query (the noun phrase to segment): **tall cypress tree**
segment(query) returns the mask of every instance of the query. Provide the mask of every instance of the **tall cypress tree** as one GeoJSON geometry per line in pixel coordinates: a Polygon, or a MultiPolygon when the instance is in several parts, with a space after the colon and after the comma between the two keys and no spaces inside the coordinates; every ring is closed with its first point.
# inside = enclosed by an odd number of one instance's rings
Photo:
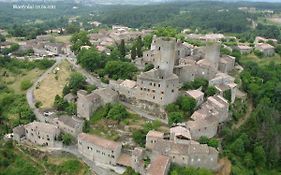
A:
{"type": "Polygon", "coordinates": [[[123,58],[126,56],[126,52],[125,43],[124,39],[122,39],[120,45],[119,44],[119,49],[120,53],[123,58]]]}
{"type": "Polygon", "coordinates": [[[131,59],[134,60],[136,59],[137,53],[136,47],[134,44],[131,51],[131,59]]]}
{"type": "Polygon", "coordinates": [[[143,54],[142,50],[143,44],[141,36],[139,36],[136,43],[137,55],[138,57],[142,57],[143,55],[143,54]]]}

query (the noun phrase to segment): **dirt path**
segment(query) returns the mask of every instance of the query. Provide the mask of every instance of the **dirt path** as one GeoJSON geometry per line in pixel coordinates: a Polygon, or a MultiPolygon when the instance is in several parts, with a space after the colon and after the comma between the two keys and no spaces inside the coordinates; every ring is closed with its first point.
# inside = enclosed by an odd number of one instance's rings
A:
{"type": "Polygon", "coordinates": [[[231,171],[231,164],[230,159],[229,161],[227,157],[225,157],[219,160],[219,165],[223,166],[222,167],[218,173],[215,175],[230,175],[231,171]]]}
{"type": "Polygon", "coordinates": [[[232,129],[236,129],[238,128],[246,122],[250,116],[253,110],[253,103],[251,99],[249,99],[247,111],[245,115],[243,116],[245,117],[240,118],[238,122],[232,126],[232,129]]]}

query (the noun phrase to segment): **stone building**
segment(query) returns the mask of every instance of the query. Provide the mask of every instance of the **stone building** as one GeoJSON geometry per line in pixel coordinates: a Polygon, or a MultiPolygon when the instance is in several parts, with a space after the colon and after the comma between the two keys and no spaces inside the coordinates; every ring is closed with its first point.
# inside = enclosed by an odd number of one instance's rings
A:
{"type": "Polygon", "coordinates": [[[13,129],[13,140],[17,141],[18,142],[22,141],[22,140],[25,136],[25,129],[23,125],[20,125],[14,128],[13,129]]]}
{"type": "Polygon", "coordinates": [[[87,91],[81,90],[77,92],[78,99],[77,100],[77,113],[78,117],[88,119],[86,120],[90,120],[90,118],[94,111],[96,111],[102,104],[101,97],[98,95],[94,93],[87,94],[89,93],[85,92],[87,91]]]}
{"type": "Polygon", "coordinates": [[[245,45],[239,45],[234,48],[234,49],[238,50],[241,54],[248,54],[252,52],[253,48],[249,46],[245,45]]]}
{"type": "Polygon", "coordinates": [[[195,100],[196,100],[197,107],[198,106],[200,106],[204,101],[204,93],[202,91],[198,90],[189,90],[185,92],[185,96],[186,95],[194,99],[195,100]]]}
{"type": "Polygon", "coordinates": [[[62,49],[64,46],[64,44],[62,43],[55,43],[47,42],[44,46],[44,47],[46,50],[51,52],[57,55],[61,54],[62,52],[63,54],[62,49]]]}
{"type": "MultiPolygon", "coordinates": [[[[162,58],[161,58],[163,54],[161,54],[161,46],[164,42],[164,38],[163,37],[159,37],[157,38],[154,34],[153,39],[153,40],[151,44],[151,49],[143,53],[143,57],[142,58],[138,58],[135,60],[137,65],[140,67],[144,67],[145,64],[152,64],[156,67],[158,67],[160,62],[162,58]]],[[[183,43],[179,41],[177,41],[173,44],[175,44],[174,50],[172,50],[173,53],[174,51],[175,52],[174,59],[175,59],[173,63],[178,64],[179,59],[191,55],[191,51],[192,49],[190,45],[186,43],[183,43]]],[[[171,51],[167,51],[170,52],[171,51]]]]}
{"type": "Polygon", "coordinates": [[[13,129],[14,137],[15,140],[18,141],[22,141],[20,140],[24,137],[31,142],[38,145],[46,146],[50,146],[50,147],[54,146],[60,133],[60,131],[57,126],[50,124],[38,122],[35,121],[26,125],[17,127],[13,129]]]}
{"type": "Polygon", "coordinates": [[[118,99],[118,94],[110,88],[101,88],[95,90],[89,94],[84,90],[81,90],[77,92],[78,99],[77,100],[77,113],[78,117],[87,119],[88,120],[89,120],[92,114],[100,107],[108,103],[112,103],[117,101],[118,99]]]}
{"type": "Polygon", "coordinates": [[[169,169],[171,164],[170,159],[168,156],[158,155],[156,156],[152,159],[152,160],[150,165],[148,166],[147,171],[147,175],[168,175],[169,169]]]}
{"type": "Polygon", "coordinates": [[[152,102],[161,106],[163,106],[171,103],[177,100],[177,96],[178,98],[179,80],[176,74],[166,74],[159,69],[152,69],[152,70],[140,74],[137,78],[138,90],[137,88],[136,97],[137,99],[145,101],[152,102]]]}
{"type": "Polygon", "coordinates": [[[235,103],[234,102],[236,98],[237,89],[237,85],[235,82],[234,84],[235,78],[228,75],[224,73],[218,73],[217,72],[216,77],[212,78],[214,79],[209,80],[209,84],[210,86],[214,86],[219,92],[220,95],[223,96],[224,96],[224,93],[229,90],[230,92],[230,99],[231,103],[235,103]]]}
{"type": "Polygon", "coordinates": [[[59,117],[54,119],[53,122],[59,129],[66,133],[70,134],[75,137],[79,134],[82,133],[83,125],[84,125],[84,121],[80,119],[73,117],[62,115],[64,116],[59,116],[59,117]]]}
{"type": "Polygon", "coordinates": [[[116,165],[117,160],[121,153],[121,151],[122,145],[119,143],[101,138],[97,136],[83,133],[82,133],[78,135],[78,151],[84,156],[90,160],[100,163],[112,165],[116,165]]]}
{"type": "Polygon", "coordinates": [[[156,157],[160,155],[164,156],[169,157],[172,163],[175,163],[182,166],[188,166],[205,168],[213,170],[217,170],[218,166],[218,151],[214,148],[210,147],[205,144],[199,144],[197,141],[189,140],[190,136],[188,133],[188,130],[182,127],[177,127],[170,130],[170,137],[161,137],[164,133],[157,132],[157,134],[153,133],[148,133],[146,137],[146,141],[152,143],[146,143],[146,148],[152,151],[151,157],[156,157]]]}
{"type": "Polygon", "coordinates": [[[114,90],[119,93],[119,95],[123,96],[127,98],[135,98],[137,87],[137,83],[136,81],[130,80],[126,79],[128,80],[117,80],[119,81],[111,80],[109,82],[109,86],[114,90]]]}
{"type": "Polygon", "coordinates": [[[164,133],[152,130],[148,132],[146,138],[146,148],[150,149],[154,149],[152,148],[156,145],[154,144],[158,144],[157,141],[161,139],[164,139],[164,133]]]}
{"type": "Polygon", "coordinates": [[[193,113],[190,120],[186,122],[186,126],[190,131],[192,139],[193,138],[197,140],[198,139],[202,136],[206,136],[206,137],[210,138],[214,137],[217,133],[219,126],[221,125],[228,120],[229,120],[229,105],[228,103],[223,97],[219,96],[211,96],[213,97],[208,97],[207,101],[201,105],[200,109],[199,109],[193,113]]]}
{"type": "Polygon", "coordinates": [[[226,73],[228,73],[234,69],[235,63],[235,57],[230,56],[226,55],[222,57],[221,58],[219,64],[218,70],[221,72],[226,73]]]}
{"type": "Polygon", "coordinates": [[[149,71],[141,73],[137,78],[137,83],[138,87],[136,95],[136,98],[145,101],[153,102],[162,106],[171,103],[175,101],[178,96],[179,82],[178,76],[173,73],[174,66],[176,57],[176,39],[172,38],[159,38],[159,44],[157,44],[157,50],[159,50],[159,60],[155,62],[155,68],[149,71]]]}
{"type": "Polygon", "coordinates": [[[265,43],[258,43],[257,45],[256,43],[255,49],[256,49],[263,53],[264,56],[273,56],[275,53],[275,48],[269,44],[265,43]]]}

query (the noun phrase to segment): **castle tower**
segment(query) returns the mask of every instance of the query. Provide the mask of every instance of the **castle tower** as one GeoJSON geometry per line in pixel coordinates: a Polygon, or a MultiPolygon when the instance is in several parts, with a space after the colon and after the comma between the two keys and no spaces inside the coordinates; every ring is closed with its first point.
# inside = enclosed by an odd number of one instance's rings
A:
{"type": "Polygon", "coordinates": [[[155,49],[158,49],[160,52],[160,59],[157,65],[158,65],[157,67],[159,68],[161,72],[163,77],[167,77],[173,74],[173,70],[175,62],[176,54],[176,39],[174,38],[167,38],[161,37],[163,38],[159,38],[157,44],[158,42],[158,48],[155,49]]]}
{"type": "Polygon", "coordinates": [[[208,41],[207,41],[205,49],[205,59],[206,59],[215,66],[216,71],[218,68],[220,56],[220,43],[215,41],[210,41],[212,40],[208,41]]]}

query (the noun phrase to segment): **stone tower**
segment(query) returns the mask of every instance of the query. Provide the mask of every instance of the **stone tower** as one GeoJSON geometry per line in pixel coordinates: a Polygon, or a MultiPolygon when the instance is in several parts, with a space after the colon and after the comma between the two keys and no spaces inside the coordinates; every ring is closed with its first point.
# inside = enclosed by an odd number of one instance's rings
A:
{"type": "Polygon", "coordinates": [[[220,56],[220,43],[215,41],[209,40],[208,42],[207,40],[205,51],[205,59],[206,59],[215,66],[216,71],[218,68],[220,56]]]}
{"type": "Polygon", "coordinates": [[[164,78],[171,76],[173,73],[174,66],[175,62],[176,54],[176,40],[175,38],[161,37],[162,38],[158,38],[157,44],[158,42],[158,48],[155,49],[158,49],[160,52],[160,59],[157,64],[157,68],[160,70],[163,77],[164,78]]]}

